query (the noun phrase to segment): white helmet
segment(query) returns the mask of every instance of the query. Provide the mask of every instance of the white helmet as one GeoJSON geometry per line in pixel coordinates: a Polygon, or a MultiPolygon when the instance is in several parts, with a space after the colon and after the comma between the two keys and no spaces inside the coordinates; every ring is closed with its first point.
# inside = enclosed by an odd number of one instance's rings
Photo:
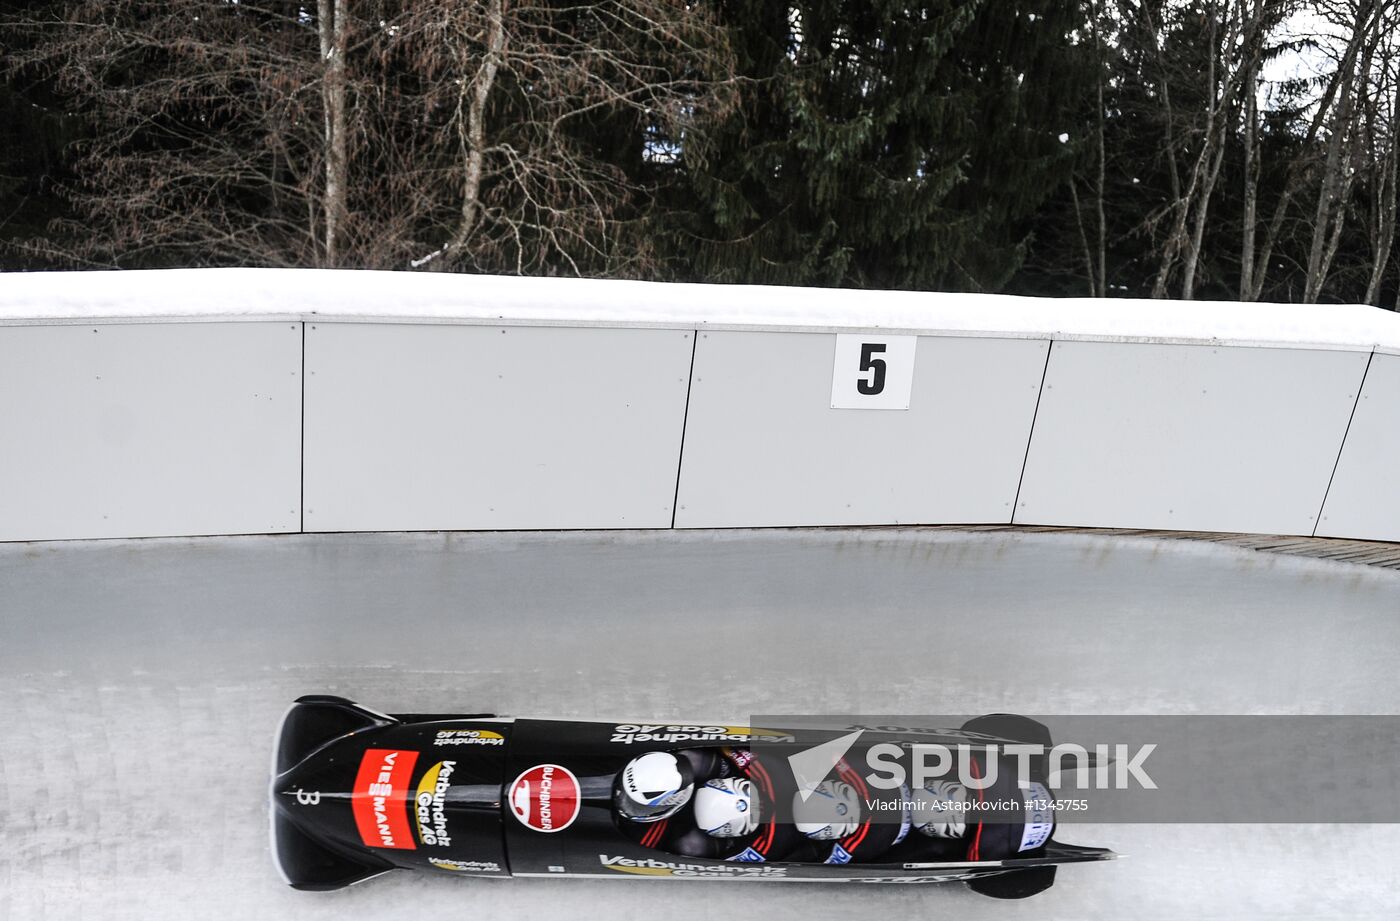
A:
{"type": "Polygon", "coordinates": [[[694,811],[697,825],[709,835],[724,838],[742,837],[754,833],[760,819],[758,799],[754,796],[751,781],[742,777],[711,780],[696,791],[694,811]]]}
{"type": "Polygon", "coordinates": [[[956,781],[944,780],[934,780],[913,792],[911,816],[915,829],[925,835],[941,838],[962,838],[966,828],[967,793],[964,786],[956,781]]]}
{"type": "Polygon", "coordinates": [[[646,823],[659,821],[672,815],[689,802],[694,788],[693,773],[688,763],[668,752],[650,752],[633,759],[623,770],[614,792],[614,805],[622,816],[635,822],[646,823]]]}
{"type": "Polygon", "coordinates": [[[843,838],[851,834],[859,827],[861,820],[861,805],[859,795],[851,785],[838,781],[824,781],[815,787],[808,799],[804,803],[800,793],[793,795],[793,813],[797,830],[804,835],[815,840],[833,840],[843,838]]]}

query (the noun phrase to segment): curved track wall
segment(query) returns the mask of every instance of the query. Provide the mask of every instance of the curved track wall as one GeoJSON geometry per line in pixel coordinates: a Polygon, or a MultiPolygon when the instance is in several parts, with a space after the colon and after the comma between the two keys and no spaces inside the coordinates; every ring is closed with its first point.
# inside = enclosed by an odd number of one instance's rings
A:
{"type": "Polygon", "coordinates": [[[328,272],[215,270],[0,277],[0,540],[287,532],[1002,523],[1250,532],[1400,540],[1400,317],[1368,307],[1053,301],[995,297],[328,272]]]}

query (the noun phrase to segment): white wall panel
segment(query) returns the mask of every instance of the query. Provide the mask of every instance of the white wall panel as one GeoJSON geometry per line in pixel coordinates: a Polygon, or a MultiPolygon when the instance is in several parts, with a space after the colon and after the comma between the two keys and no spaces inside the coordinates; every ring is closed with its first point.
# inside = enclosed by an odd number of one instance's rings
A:
{"type": "Polygon", "coordinates": [[[1400,356],[1376,354],[1372,359],[1333,479],[1316,534],[1321,536],[1400,541],[1400,356]]]}
{"type": "Polygon", "coordinates": [[[694,333],[680,330],[308,323],[305,470],[306,531],[434,530],[670,527],[694,333]]]}
{"type": "Polygon", "coordinates": [[[300,527],[299,485],[301,324],[292,322],[0,326],[0,541],[295,531],[300,527]]]}
{"type": "Polygon", "coordinates": [[[1365,352],[1058,341],[1053,345],[1015,519],[1016,523],[1297,534],[1312,534],[1368,358],[1365,352]]]}
{"type": "Polygon", "coordinates": [[[1009,521],[1049,344],[1044,340],[919,337],[909,410],[831,409],[833,358],[837,336],[825,334],[714,331],[700,335],[695,359],[676,522],[679,527],[711,527],[1009,521]]]}

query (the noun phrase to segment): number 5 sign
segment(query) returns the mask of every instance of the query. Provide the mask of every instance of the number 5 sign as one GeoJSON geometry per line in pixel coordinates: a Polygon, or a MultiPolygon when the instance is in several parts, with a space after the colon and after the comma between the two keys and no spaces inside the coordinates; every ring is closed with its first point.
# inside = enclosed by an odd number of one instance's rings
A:
{"type": "Polygon", "coordinates": [[[831,395],[831,408],[905,410],[909,409],[917,342],[917,336],[900,336],[852,334],[837,334],[836,340],[831,395]]]}

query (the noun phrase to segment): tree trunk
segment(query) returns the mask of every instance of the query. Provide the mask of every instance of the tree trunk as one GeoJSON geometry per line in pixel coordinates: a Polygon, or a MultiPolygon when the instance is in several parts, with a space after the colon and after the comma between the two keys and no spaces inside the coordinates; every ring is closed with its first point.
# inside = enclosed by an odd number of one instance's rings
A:
{"type": "MultiPolygon", "coordinates": [[[[1253,286],[1249,300],[1258,300],[1265,285],[1274,245],[1281,230],[1290,204],[1305,171],[1303,161],[1296,159],[1289,164],[1283,189],[1271,215],[1252,274],[1253,286]]],[[[1350,73],[1361,44],[1361,34],[1355,31],[1341,60],[1317,106],[1301,147],[1304,152],[1312,149],[1337,93],[1341,88],[1344,75],[1350,73]]],[[[1369,16],[1372,0],[1366,0],[1357,16],[1369,16]]]]}
{"type": "MultiPolygon", "coordinates": [[[[1400,139],[1397,135],[1396,119],[1400,117],[1400,80],[1397,80],[1389,114],[1388,148],[1378,170],[1373,192],[1374,207],[1377,215],[1373,263],[1364,299],[1366,303],[1377,305],[1382,284],[1395,238],[1397,218],[1397,201],[1400,197],[1400,188],[1397,183],[1400,178],[1400,139]]],[[[1387,61],[1382,72],[1390,73],[1387,61]]]]}
{"type": "Polygon", "coordinates": [[[1345,168],[1344,149],[1349,145],[1351,88],[1349,79],[1338,104],[1326,150],[1326,156],[1313,218],[1311,242],[1306,272],[1303,301],[1307,303],[1316,303],[1325,278],[1322,265],[1326,245],[1331,232],[1334,215],[1340,204],[1343,213],[1335,218],[1340,223],[1344,215],[1344,202],[1339,202],[1342,182],[1342,172],[1345,168]]]}
{"type": "Polygon", "coordinates": [[[1100,10],[1099,3],[1095,0],[1091,6],[1093,40],[1095,45],[1095,54],[1097,105],[1097,169],[1095,187],[1097,230],[1097,268],[1096,285],[1091,285],[1096,291],[1098,297],[1107,297],[1106,282],[1106,246],[1105,183],[1106,161],[1105,127],[1104,74],[1105,64],[1099,22],[1100,10]]]}
{"type": "Polygon", "coordinates": [[[322,95],[324,113],[325,165],[325,184],[323,209],[324,231],[322,266],[337,267],[340,258],[339,241],[345,224],[347,187],[347,163],[345,59],[348,24],[347,0],[318,0],[318,30],[323,68],[322,95]]]}
{"type": "Polygon", "coordinates": [[[410,263],[413,269],[438,261],[438,268],[445,268],[450,260],[441,257],[449,257],[463,248],[479,221],[481,188],[486,154],[485,123],[489,98],[501,63],[505,44],[505,17],[504,0],[487,0],[486,54],[472,81],[463,80],[457,103],[457,127],[460,152],[463,164],[463,192],[457,225],[447,243],[438,249],[410,263]]]}
{"type": "Polygon", "coordinates": [[[1225,154],[1224,138],[1217,145],[1200,193],[1200,199],[1195,211],[1192,230],[1183,264],[1182,298],[1186,300],[1194,299],[1194,289],[1203,237],[1211,200],[1225,154]]]}
{"type": "Polygon", "coordinates": [[[1081,205],[1077,189],[1077,181],[1075,177],[1071,176],[1069,184],[1075,216],[1084,255],[1086,275],[1090,298],[1103,296],[1102,291],[1096,287],[1096,273],[1094,261],[1087,234],[1085,230],[1081,205]]]}
{"type": "MultiPolygon", "coordinates": [[[[1261,0],[1256,0],[1253,15],[1249,14],[1246,0],[1240,0],[1236,16],[1228,28],[1221,60],[1228,65],[1229,49],[1233,47],[1237,33],[1243,37],[1242,62],[1234,72],[1222,74],[1219,106],[1212,105],[1212,121],[1219,126],[1219,138],[1199,196],[1183,268],[1182,298],[1188,300],[1193,299],[1199,258],[1211,201],[1227,149],[1226,137],[1233,120],[1231,116],[1237,92],[1246,95],[1246,120],[1254,119],[1253,109],[1257,106],[1255,79],[1265,39],[1261,0]]],[[[1247,205],[1246,216],[1251,229],[1253,220],[1252,208],[1247,205]]],[[[1250,191],[1247,179],[1247,200],[1250,191]]]]}
{"type": "MultiPolygon", "coordinates": [[[[1252,60],[1244,83],[1245,101],[1242,131],[1242,141],[1244,160],[1244,196],[1238,299],[1247,302],[1253,299],[1253,273],[1254,267],[1258,188],[1260,169],[1257,149],[1258,109],[1257,64],[1252,60]]],[[[1257,29],[1262,20],[1262,0],[1254,0],[1254,15],[1257,29]]]]}
{"type": "MultiPolygon", "coordinates": [[[[1217,58],[1216,51],[1220,47],[1216,32],[1216,19],[1213,6],[1208,7],[1211,24],[1210,29],[1211,55],[1206,84],[1210,96],[1207,113],[1207,126],[1203,142],[1202,158],[1208,163],[1201,185],[1200,202],[1196,205],[1191,235],[1183,239],[1184,249],[1181,296],[1185,300],[1193,300],[1196,269],[1198,263],[1200,240],[1224,146],[1223,138],[1217,149],[1211,150],[1215,124],[1221,117],[1223,102],[1217,95],[1217,59],[1222,68],[1229,66],[1225,58],[1231,42],[1225,42],[1226,51],[1217,58]]],[[[1183,219],[1193,202],[1188,197],[1182,212],[1183,219]]],[[[1193,175],[1193,189],[1197,183],[1193,175]]]]}
{"type": "Polygon", "coordinates": [[[1370,14],[1368,10],[1358,12],[1350,45],[1357,44],[1359,36],[1366,44],[1359,71],[1352,70],[1357,58],[1353,55],[1350,66],[1342,70],[1341,96],[1335,109],[1314,216],[1303,299],[1307,303],[1316,303],[1321,294],[1346,214],[1346,196],[1350,191],[1352,173],[1350,151],[1357,129],[1353,123],[1354,81],[1367,79],[1375,43],[1363,37],[1371,32],[1370,14]]]}
{"type": "MultiPolygon", "coordinates": [[[[1139,10],[1159,74],[1159,96],[1162,106],[1168,174],[1173,201],[1173,210],[1178,212],[1185,207],[1181,188],[1180,172],[1176,156],[1175,118],[1170,93],[1170,83],[1165,62],[1158,40],[1156,27],[1148,3],[1140,3],[1139,10]]],[[[1151,297],[1158,298],[1165,297],[1167,279],[1175,258],[1175,228],[1164,247],[1163,256],[1151,297]]],[[[1128,4],[1120,0],[1120,8],[1126,18],[1131,18],[1133,10],[1128,4]]],[[[1179,213],[1175,215],[1184,224],[1185,216],[1179,213]]]]}
{"type": "Polygon", "coordinates": [[[1338,197],[1338,209],[1334,215],[1332,229],[1326,245],[1320,266],[1318,295],[1329,273],[1332,262],[1338,247],[1345,222],[1346,211],[1355,174],[1355,170],[1348,170],[1342,181],[1338,197]]]}
{"type": "MultiPolygon", "coordinates": [[[[1394,68],[1397,47],[1387,40],[1380,50],[1380,79],[1375,98],[1369,97],[1365,107],[1367,134],[1369,141],[1368,159],[1372,166],[1371,198],[1372,228],[1372,251],[1371,274],[1366,281],[1365,303],[1380,306],[1380,286],[1385,279],[1396,234],[1396,210],[1400,203],[1400,132],[1400,74],[1394,68]],[[1380,153],[1378,146],[1380,137],[1385,137],[1385,154],[1380,153]]],[[[1381,21],[1378,28],[1385,29],[1390,22],[1381,21]]]]}
{"type": "MultiPolygon", "coordinates": [[[[1219,166],[1217,151],[1223,152],[1223,113],[1228,110],[1233,94],[1238,86],[1238,72],[1232,76],[1227,69],[1219,82],[1221,88],[1217,94],[1217,66],[1226,66],[1216,32],[1216,18],[1212,7],[1210,36],[1211,48],[1206,85],[1210,96],[1200,150],[1193,164],[1186,189],[1174,205],[1174,218],[1170,233],[1163,247],[1161,263],[1152,293],[1153,298],[1165,297],[1170,273],[1178,257],[1185,251],[1185,268],[1183,282],[1183,297],[1190,299],[1194,286],[1194,275],[1198,254],[1187,231],[1189,217],[1194,203],[1199,223],[1203,224],[1219,166]]],[[[1237,24],[1232,17],[1223,48],[1233,48],[1237,24]]]]}

